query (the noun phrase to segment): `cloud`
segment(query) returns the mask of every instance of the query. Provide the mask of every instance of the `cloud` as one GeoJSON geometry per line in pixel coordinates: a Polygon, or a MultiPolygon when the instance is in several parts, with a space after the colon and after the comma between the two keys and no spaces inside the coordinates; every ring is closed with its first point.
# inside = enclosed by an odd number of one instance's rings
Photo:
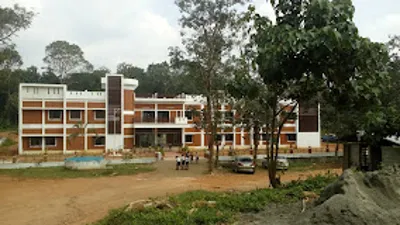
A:
{"type": "MultiPolygon", "coordinates": [[[[18,37],[14,39],[18,50],[23,57],[25,66],[35,65],[39,67],[43,65],[42,60],[44,54],[45,46],[56,40],[65,40],[79,45],[85,53],[86,58],[96,66],[106,66],[115,72],[117,63],[126,62],[146,68],[148,64],[168,60],[168,47],[180,45],[181,41],[179,34],[180,29],[178,25],[179,11],[172,0],[45,0],[2,0],[2,6],[11,6],[14,2],[33,10],[38,13],[29,29],[18,33],[18,37]]],[[[352,0],[356,8],[355,21],[359,28],[361,35],[368,37],[376,41],[386,41],[389,34],[400,34],[400,1],[396,0],[367,0],[352,0]]],[[[266,0],[253,0],[252,2],[260,14],[268,16],[271,20],[275,20],[273,9],[266,0]]]]}
{"type": "Polygon", "coordinates": [[[42,66],[45,46],[55,40],[65,40],[79,45],[85,53],[86,58],[96,66],[106,66],[115,71],[117,64],[125,61],[143,67],[151,63],[166,60],[168,55],[168,46],[180,44],[179,30],[165,18],[153,12],[151,7],[151,1],[123,0],[112,1],[104,0],[69,0],[57,1],[51,0],[33,1],[28,5],[29,0],[8,1],[9,6],[15,2],[33,9],[38,13],[29,29],[21,32],[15,40],[18,50],[22,56],[26,66],[33,65],[42,66]]]}

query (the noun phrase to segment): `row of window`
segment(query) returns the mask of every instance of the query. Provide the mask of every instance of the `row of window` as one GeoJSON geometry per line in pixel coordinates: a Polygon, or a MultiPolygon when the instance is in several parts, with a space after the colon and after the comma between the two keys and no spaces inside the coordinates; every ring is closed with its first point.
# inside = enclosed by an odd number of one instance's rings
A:
{"type": "MultiPolygon", "coordinates": [[[[29,138],[29,146],[32,147],[41,147],[42,145],[43,138],[39,137],[31,137],[33,138],[29,138]]],[[[56,137],[45,137],[44,139],[46,148],[47,147],[53,147],[57,146],[57,141],[56,137]]],[[[104,146],[105,144],[105,137],[91,137],[93,138],[93,142],[95,146],[104,146]]]]}
{"type": "MultiPolygon", "coordinates": [[[[62,118],[62,110],[49,110],[49,112],[48,116],[49,120],[61,120],[62,118]]],[[[82,111],[80,110],[68,110],[69,112],[69,119],[72,120],[82,120],[82,111]]],[[[105,118],[105,111],[103,110],[94,110],[94,119],[97,120],[104,120],[105,118]]]]}
{"type": "MultiPolygon", "coordinates": [[[[234,137],[233,134],[223,134],[225,137],[225,141],[228,142],[229,142],[233,141],[234,137]]],[[[287,141],[296,141],[296,134],[286,134],[287,141]]],[[[185,135],[185,143],[193,143],[193,135],[187,134],[189,135],[185,135]]],[[[223,135],[219,134],[217,136],[217,141],[222,141],[222,136],[223,135]]],[[[267,136],[266,134],[262,134],[262,140],[267,140],[267,136]]]]}
{"type": "MultiPolygon", "coordinates": [[[[155,118],[155,111],[143,111],[142,114],[145,119],[151,118],[155,118]]],[[[169,118],[169,115],[170,111],[158,111],[158,117],[162,117],[169,118]]],[[[193,120],[193,111],[191,111],[187,110],[186,112],[185,110],[185,117],[189,120],[193,120]]],[[[226,119],[234,118],[233,117],[233,112],[224,112],[224,115],[226,119]]],[[[177,116],[180,117],[181,115],[181,111],[177,111],[177,116]]]]}

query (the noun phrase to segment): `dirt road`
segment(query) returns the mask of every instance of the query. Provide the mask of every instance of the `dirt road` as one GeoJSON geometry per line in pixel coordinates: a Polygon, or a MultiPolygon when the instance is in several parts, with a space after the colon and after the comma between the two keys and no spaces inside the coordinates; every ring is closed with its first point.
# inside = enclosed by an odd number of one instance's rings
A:
{"type": "MultiPolygon", "coordinates": [[[[24,179],[18,179],[7,177],[0,177],[0,225],[40,225],[44,224],[51,225],[59,225],[63,224],[74,225],[86,224],[100,219],[106,215],[109,210],[120,207],[132,201],[152,197],[164,196],[195,189],[218,190],[227,190],[231,189],[244,190],[266,187],[268,183],[266,170],[259,169],[254,175],[225,173],[212,175],[203,175],[206,167],[205,162],[201,162],[197,165],[191,165],[190,171],[175,171],[173,161],[164,161],[156,164],[157,171],[133,176],[125,176],[94,178],[64,179],[52,180],[24,179]]],[[[328,170],[317,170],[304,172],[289,172],[282,176],[282,180],[286,181],[326,172],[328,170]]],[[[342,172],[337,169],[332,169],[331,172],[342,172]]]]}

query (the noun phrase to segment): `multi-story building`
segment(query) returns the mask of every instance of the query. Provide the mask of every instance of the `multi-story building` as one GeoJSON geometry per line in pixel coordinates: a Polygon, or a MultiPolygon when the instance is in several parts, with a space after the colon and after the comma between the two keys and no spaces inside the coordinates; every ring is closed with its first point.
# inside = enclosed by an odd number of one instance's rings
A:
{"type": "MultiPolygon", "coordinates": [[[[108,75],[101,80],[104,91],[68,91],[66,85],[60,84],[20,84],[19,107],[19,154],[39,153],[46,151],[57,151],[64,153],[71,153],[84,150],[108,150],[130,149],[155,145],[174,146],[187,146],[191,148],[206,148],[208,139],[205,131],[196,125],[199,120],[198,114],[193,114],[194,110],[202,110],[206,103],[204,97],[184,94],[176,96],[164,96],[153,94],[146,96],[136,95],[134,91],[139,85],[137,80],[125,78],[121,75],[108,75]]],[[[320,147],[319,107],[306,111],[300,107],[297,120],[290,120],[284,125],[280,139],[280,145],[285,146],[294,145],[298,147],[320,147]]],[[[254,145],[253,132],[241,127],[235,127],[227,121],[227,126],[218,130],[218,141],[223,146],[231,146],[235,149],[242,148],[249,148],[254,145]]],[[[232,113],[229,105],[222,105],[220,110],[227,113],[232,113]]],[[[265,134],[260,136],[260,147],[267,145],[265,134]]]]}

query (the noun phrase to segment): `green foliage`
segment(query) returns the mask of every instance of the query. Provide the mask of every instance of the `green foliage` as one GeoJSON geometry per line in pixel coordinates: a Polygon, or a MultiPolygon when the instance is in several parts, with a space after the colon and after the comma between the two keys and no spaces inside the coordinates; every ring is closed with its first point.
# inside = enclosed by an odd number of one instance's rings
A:
{"type": "Polygon", "coordinates": [[[43,60],[45,64],[47,64],[48,68],[53,71],[62,78],[63,78],[69,73],[73,71],[77,72],[78,71],[89,71],[93,69],[93,66],[84,58],[84,54],[80,47],[75,44],[71,44],[66,41],[55,41],[46,46],[45,53],[46,55],[43,60]]]}
{"type": "Polygon", "coordinates": [[[16,144],[18,143],[13,140],[9,138],[6,138],[5,141],[4,140],[0,146],[1,147],[6,147],[11,146],[16,144]]]}
{"type": "Polygon", "coordinates": [[[0,44],[10,44],[12,37],[19,31],[30,27],[32,20],[34,16],[34,12],[30,11],[25,8],[15,4],[12,8],[6,7],[0,7],[0,44]]]}
{"type": "Polygon", "coordinates": [[[86,170],[80,170],[82,171],[74,170],[70,170],[63,167],[38,168],[16,169],[4,169],[0,170],[0,175],[4,175],[16,177],[34,178],[49,179],[67,178],[94,177],[108,176],[113,175],[113,176],[128,175],[132,175],[143,172],[150,172],[155,170],[155,168],[149,165],[122,164],[120,165],[115,165],[108,169],[86,170]]]}
{"type": "Polygon", "coordinates": [[[178,195],[169,197],[169,201],[175,208],[166,210],[151,208],[141,211],[125,212],[123,208],[111,211],[107,217],[95,224],[99,225],[140,224],[151,224],[170,225],[180,224],[184,225],[191,224],[222,224],[233,223],[237,214],[241,212],[257,212],[265,208],[268,203],[287,203],[297,201],[303,198],[303,191],[312,191],[319,193],[323,188],[336,179],[336,176],[318,176],[302,181],[292,182],[283,188],[271,189],[260,189],[248,192],[240,193],[222,193],[202,191],[191,191],[178,195]],[[200,206],[191,214],[188,212],[193,208],[192,204],[197,201],[216,201],[216,207],[200,206]]]}

